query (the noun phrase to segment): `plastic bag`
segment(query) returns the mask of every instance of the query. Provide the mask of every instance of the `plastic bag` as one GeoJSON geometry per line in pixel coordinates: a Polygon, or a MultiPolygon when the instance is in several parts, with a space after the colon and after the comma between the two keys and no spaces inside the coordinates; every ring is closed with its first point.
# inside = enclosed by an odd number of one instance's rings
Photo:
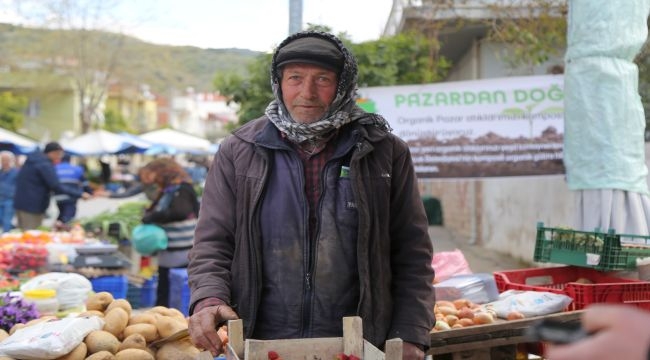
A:
{"type": "Polygon", "coordinates": [[[435,276],[434,283],[438,283],[447,279],[454,275],[469,274],[473,274],[468,263],[463,254],[458,248],[453,251],[451,251],[434,253],[432,261],[432,266],[435,271],[435,276]]]}
{"type": "Polygon", "coordinates": [[[484,305],[484,306],[495,310],[498,317],[502,318],[506,318],[508,314],[513,311],[517,311],[521,313],[526,317],[538,316],[561,312],[574,300],[570,297],[562,294],[558,294],[547,292],[530,291],[508,290],[499,295],[499,300],[484,305]]]}
{"type": "Polygon", "coordinates": [[[32,360],[45,359],[55,359],[69,353],[84,340],[85,336],[92,331],[97,330],[101,330],[105,324],[104,320],[96,316],[88,317],[73,317],[43,322],[19,329],[0,343],[0,355],[8,356],[18,359],[32,360]]]}
{"type": "Polygon", "coordinates": [[[455,275],[448,279],[438,283],[434,284],[436,296],[436,300],[446,300],[451,301],[463,298],[471,301],[477,304],[482,304],[497,300],[499,296],[499,294],[494,277],[491,273],[480,273],[478,274],[467,274],[455,275]]]}
{"type": "Polygon", "coordinates": [[[85,304],[87,298],[92,289],[92,283],[85,277],[79,274],[73,273],[51,272],[35,276],[20,287],[21,291],[39,289],[54,289],[57,293],[57,299],[59,303],[59,310],[65,310],[78,307],[85,304]]]}

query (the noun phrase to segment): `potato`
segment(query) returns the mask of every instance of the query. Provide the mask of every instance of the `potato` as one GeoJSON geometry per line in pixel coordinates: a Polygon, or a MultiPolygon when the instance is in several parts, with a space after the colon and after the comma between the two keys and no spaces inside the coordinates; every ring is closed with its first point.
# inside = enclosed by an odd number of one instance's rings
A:
{"type": "Polygon", "coordinates": [[[4,340],[5,338],[9,337],[9,333],[3,329],[0,329],[0,341],[4,340]]]}
{"type": "Polygon", "coordinates": [[[81,342],[78,346],[74,348],[71,352],[65,355],[55,359],[56,360],[83,360],[86,358],[87,352],[87,347],[85,343],[81,342]]]}
{"type": "Polygon", "coordinates": [[[174,334],[177,332],[188,328],[187,324],[184,320],[180,320],[169,316],[156,315],[156,327],[159,334],[163,338],[174,334]]]}
{"type": "Polygon", "coordinates": [[[84,317],[97,316],[101,318],[103,318],[105,314],[104,313],[104,312],[97,310],[88,310],[79,314],[78,317],[84,317]]]}
{"type": "Polygon", "coordinates": [[[118,338],[121,338],[123,330],[125,329],[128,323],[129,317],[128,313],[121,307],[114,307],[106,312],[105,319],[104,317],[105,322],[103,330],[107,331],[114,335],[118,338]]]}
{"type": "Polygon", "coordinates": [[[156,319],[154,314],[150,313],[140,313],[138,314],[134,314],[130,316],[129,320],[128,325],[132,325],[136,324],[145,323],[156,325],[156,319]]]}
{"type": "Polygon", "coordinates": [[[146,311],[150,313],[157,314],[167,316],[174,318],[181,319],[185,321],[187,321],[187,320],[183,313],[178,310],[179,309],[165,307],[163,306],[156,306],[146,311]]]}
{"type": "Polygon", "coordinates": [[[115,360],[115,356],[111,353],[107,351],[102,351],[95,353],[87,357],[85,360],[115,360]]]}
{"type": "Polygon", "coordinates": [[[142,323],[138,324],[130,325],[125,328],[122,335],[126,338],[135,333],[138,333],[143,335],[145,339],[148,343],[158,339],[159,335],[158,336],[158,331],[155,325],[142,323]]]}
{"type": "Polygon", "coordinates": [[[160,347],[156,353],[156,360],[195,360],[200,352],[200,350],[193,345],[189,339],[186,339],[164,344],[160,347]]]}
{"type": "Polygon", "coordinates": [[[113,295],[111,293],[103,291],[105,292],[101,292],[91,295],[86,301],[86,310],[95,310],[99,311],[104,312],[110,303],[114,301],[113,295]]]}
{"type": "Polygon", "coordinates": [[[138,333],[134,333],[124,339],[118,349],[118,353],[119,352],[126,349],[139,349],[144,350],[147,346],[146,340],[143,335],[138,333]]]}
{"type": "Polygon", "coordinates": [[[186,324],[188,321],[185,315],[179,310],[175,308],[168,308],[167,315],[168,316],[184,321],[186,324]]]}
{"type": "Polygon", "coordinates": [[[84,341],[88,348],[88,353],[93,354],[102,351],[109,351],[112,355],[116,353],[120,345],[120,341],[111,333],[107,331],[101,330],[96,330],[91,332],[85,337],[84,341]]]}
{"type": "Polygon", "coordinates": [[[33,319],[24,324],[27,326],[29,326],[44,322],[52,320],[58,320],[58,317],[57,317],[53,315],[45,315],[35,319],[33,319]]]}
{"type": "Polygon", "coordinates": [[[115,360],[155,360],[154,356],[148,352],[144,350],[138,349],[126,349],[119,352],[115,355],[115,360]]]}
{"type": "Polygon", "coordinates": [[[27,326],[25,323],[16,323],[11,327],[9,331],[9,335],[10,335],[14,334],[17,330],[23,328],[27,326]]]}
{"type": "Polygon", "coordinates": [[[15,360],[14,358],[6,356],[0,356],[0,360],[15,360]]]}
{"type": "Polygon", "coordinates": [[[107,306],[107,307],[105,311],[106,313],[116,307],[119,307],[125,310],[128,315],[130,316],[132,312],[132,307],[130,303],[130,302],[125,299],[117,299],[113,301],[107,306]]]}

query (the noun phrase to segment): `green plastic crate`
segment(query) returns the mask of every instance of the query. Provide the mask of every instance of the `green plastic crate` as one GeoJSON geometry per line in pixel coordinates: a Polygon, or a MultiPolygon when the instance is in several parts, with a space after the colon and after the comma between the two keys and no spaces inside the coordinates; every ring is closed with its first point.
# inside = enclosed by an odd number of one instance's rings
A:
{"type": "Polygon", "coordinates": [[[593,232],[573,230],[564,228],[545,227],[540,221],[537,225],[537,231],[534,255],[534,261],[580,266],[603,271],[624,270],[636,270],[636,259],[650,257],[650,236],[616,234],[613,229],[603,233],[597,229],[593,232]],[[625,240],[622,245],[621,239],[625,240]]]}

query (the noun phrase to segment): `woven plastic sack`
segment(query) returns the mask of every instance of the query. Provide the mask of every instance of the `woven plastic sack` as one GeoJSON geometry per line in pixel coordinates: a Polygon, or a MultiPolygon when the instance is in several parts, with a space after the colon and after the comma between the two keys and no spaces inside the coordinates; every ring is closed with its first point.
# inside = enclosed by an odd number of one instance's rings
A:
{"type": "Polygon", "coordinates": [[[63,356],[69,353],[83,341],[87,334],[95,330],[101,330],[105,324],[104,320],[97,316],[91,316],[89,317],[72,317],[44,322],[39,323],[19,329],[0,343],[0,355],[7,356],[18,359],[32,360],[43,359],[55,359],[63,356]]]}

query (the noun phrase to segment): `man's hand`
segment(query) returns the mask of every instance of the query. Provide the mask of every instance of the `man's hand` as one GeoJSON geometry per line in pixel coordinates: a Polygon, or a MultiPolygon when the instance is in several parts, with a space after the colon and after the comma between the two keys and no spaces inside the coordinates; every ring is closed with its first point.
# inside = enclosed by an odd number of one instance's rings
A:
{"type": "Polygon", "coordinates": [[[209,350],[213,356],[218,356],[224,351],[222,342],[217,332],[217,326],[229,320],[238,320],[238,316],[229,305],[221,304],[220,305],[210,306],[202,309],[190,317],[188,329],[192,341],[197,348],[202,349],[209,350]]]}
{"type": "Polygon", "coordinates": [[[424,351],[420,350],[419,346],[408,342],[403,342],[403,360],[420,360],[424,359],[424,351]]]}
{"type": "Polygon", "coordinates": [[[562,345],[548,345],[546,353],[548,359],[567,360],[592,360],[609,359],[642,360],[648,359],[648,351],[650,343],[650,312],[644,309],[622,304],[592,304],[583,312],[581,321],[584,329],[591,335],[584,339],[570,344],[562,345]]]}
{"type": "Polygon", "coordinates": [[[93,197],[92,196],[90,193],[84,192],[83,192],[81,197],[82,197],[83,200],[87,200],[93,197]]]}

